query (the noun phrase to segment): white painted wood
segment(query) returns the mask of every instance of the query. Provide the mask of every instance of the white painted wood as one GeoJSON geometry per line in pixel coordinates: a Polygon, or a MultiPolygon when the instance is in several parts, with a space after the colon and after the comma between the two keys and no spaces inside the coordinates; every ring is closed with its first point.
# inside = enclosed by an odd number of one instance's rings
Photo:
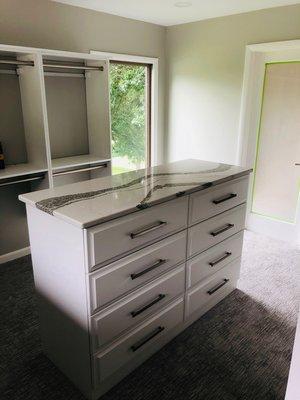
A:
{"type": "Polygon", "coordinates": [[[167,307],[159,314],[150,319],[141,326],[114,344],[103,352],[95,356],[95,384],[97,385],[108,377],[123,365],[127,363],[146,349],[151,346],[165,334],[177,325],[183,322],[183,299],[179,299],[167,307]],[[135,352],[132,351],[131,347],[144,339],[156,329],[161,326],[165,329],[135,352]]]}
{"type": "Polygon", "coordinates": [[[58,221],[49,215],[27,205],[27,210],[30,240],[34,274],[35,288],[37,293],[40,321],[40,325],[43,348],[47,355],[75,384],[84,394],[89,395],[91,388],[91,378],[89,348],[89,336],[87,316],[86,282],[84,264],[84,253],[83,232],[62,221],[58,221]]]}
{"type": "Polygon", "coordinates": [[[0,183],[2,179],[4,179],[17,177],[21,177],[24,175],[32,174],[40,172],[46,172],[48,171],[47,167],[43,168],[39,168],[34,165],[27,163],[20,163],[22,164],[6,165],[6,166],[4,170],[0,170],[0,183]]]}
{"type": "Polygon", "coordinates": [[[263,86],[264,68],[266,62],[283,61],[299,61],[300,44],[300,40],[287,41],[264,43],[246,46],[244,76],[243,80],[242,95],[239,130],[239,144],[237,156],[237,164],[245,166],[253,166],[258,128],[261,106],[261,97],[263,86]]]}
{"type": "Polygon", "coordinates": [[[52,168],[51,159],[51,153],[50,140],[49,127],[47,109],[46,96],[46,92],[44,76],[42,55],[39,52],[36,56],[36,62],[38,66],[38,70],[40,86],[41,102],[43,117],[43,126],[44,130],[43,131],[45,139],[46,147],[47,162],[48,170],[48,175],[49,185],[51,189],[53,186],[52,168]]]}
{"type": "Polygon", "coordinates": [[[89,280],[90,284],[91,302],[91,313],[93,313],[98,309],[106,304],[135,289],[155,278],[172,267],[177,265],[185,260],[186,242],[187,232],[185,231],[171,236],[136,252],[94,272],[90,276],[89,280]],[[130,275],[142,272],[147,271],[146,273],[134,279],[130,275]],[[148,271],[149,267],[157,265],[160,265],[148,271]],[[160,260],[166,261],[159,263],[160,260]]]}
{"type": "Polygon", "coordinates": [[[155,58],[140,56],[124,54],[117,53],[103,52],[92,50],[91,49],[90,53],[105,58],[109,61],[119,61],[139,63],[152,65],[151,97],[151,133],[150,131],[151,139],[151,166],[154,166],[158,164],[159,145],[158,138],[158,110],[159,106],[158,95],[158,84],[159,74],[158,76],[159,63],[158,58],[155,58]]]}
{"type": "Polygon", "coordinates": [[[130,295],[119,301],[92,317],[92,330],[91,332],[94,352],[108,342],[113,340],[123,332],[137,325],[150,315],[158,311],[167,303],[184,293],[185,287],[185,265],[183,265],[157,279],[130,295]],[[157,300],[157,302],[139,314],[134,315],[130,314],[138,311],[157,300]]]}
{"type": "Polygon", "coordinates": [[[3,264],[8,262],[25,256],[29,254],[30,254],[30,247],[25,247],[27,248],[20,249],[9,253],[3,254],[5,255],[0,255],[0,264],[3,264]]]}
{"type": "MultiPolygon", "coordinates": [[[[259,214],[250,213],[247,218],[247,229],[257,233],[271,237],[278,240],[283,240],[287,242],[292,243],[300,244],[300,234],[299,227],[297,224],[285,222],[284,223],[280,220],[278,220],[265,216],[257,215],[259,214]]],[[[297,219],[299,222],[299,218],[297,215],[297,219]]],[[[299,210],[298,213],[299,216],[299,210]]]]}
{"type": "MultiPolygon", "coordinates": [[[[239,144],[237,156],[237,164],[254,167],[256,154],[260,116],[261,112],[262,98],[265,68],[266,63],[277,62],[289,62],[300,61],[300,40],[265,43],[246,46],[245,64],[240,118],[239,129],[239,144]]],[[[253,189],[254,173],[250,178],[248,197],[247,219],[246,226],[247,228],[282,240],[291,241],[296,244],[300,244],[299,223],[300,208],[298,201],[297,220],[296,227],[291,224],[272,220],[271,218],[265,217],[263,221],[261,216],[251,213],[253,189]]]]}
{"type": "Polygon", "coordinates": [[[110,126],[109,81],[109,62],[90,62],[86,63],[91,66],[102,66],[104,70],[102,71],[90,71],[86,73],[86,89],[87,111],[88,131],[90,154],[103,158],[111,158],[111,135],[110,126]]]}
{"type": "MultiPolygon", "coordinates": [[[[51,116],[50,137],[52,141],[52,170],[59,169],[65,166],[68,168],[74,168],[79,165],[89,165],[88,161],[97,162],[104,160],[110,160],[111,156],[111,145],[110,126],[108,68],[108,62],[95,56],[93,61],[91,58],[85,59],[84,57],[71,59],[62,55],[58,55],[43,53],[43,57],[44,63],[56,61],[60,64],[66,62],[83,61],[85,65],[102,67],[104,71],[96,70],[90,70],[85,73],[85,78],[83,82],[76,81],[59,76],[47,78],[46,90],[47,88],[48,116],[51,116]],[[69,147],[66,143],[64,152],[71,152],[70,148],[74,147],[74,155],[66,153],[66,157],[59,157],[58,160],[56,155],[59,148],[59,137],[57,137],[57,122],[53,115],[53,105],[54,99],[57,89],[52,90],[53,85],[57,86],[60,82],[64,84],[65,90],[60,92],[60,96],[64,96],[66,100],[61,104],[66,108],[66,112],[60,115],[60,118],[69,118],[72,111],[70,107],[69,91],[72,90],[77,93],[80,97],[76,102],[78,121],[78,127],[81,138],[75,147],[70,142],[69,147]],[[84,94],[82,91],[82,83],[84,86],[84,94]],[[78,155],[80,152],[89,154],[78,155]],[[78,150],[78,146],[83,147],[78,150]],[[79,106],[81,101],[82,107],[79,106]]],[[[108,169],[102,171],[92,172],[88,175],[77,175],[63,179],[55,180],[55,186],[71,182],[78,182],[83,180],[107,175],[111,173],[110,164],[108,169]]],[[[64,126],[68,127],[70,138],[74,133],[74,129],[70,130],[72,121],[66,121],[64,126]]]]}
{"type": "Polygon", "coordinates": [[[100,56],[96,54],[82,53],[66,51],[58,50],[47,49],[32,47],[17,46],[11,45],[0,44],[0,51],[7,52],[14,52],[22,54],[25,53],[35,54],[39,54],[51,57],[65,57],[65,59],[92,60],[104,60],[103,56],[100,56]]]}
{"type": "Polygon", "coordinates": [[[188,317],[208,303],[213,302],[216,298],[218,302],[219,301],[228,294],[228,290],[231,291],[235,289],[237,280],[239,276],[240,272],[240,257],[226,266],[203,282],[202,282],[197,286],[189,290],[187,296],[187,315],[188,317]],[[217,289],[214,293],[210,294],[209,295],[208,291],[217,289]],[[225,280],[229,280],[226,283],[225,280]],[[218,290],[217,288],[220,286],[218,290]]]}
{"type": "MultiPolygon", "coordinates": [[[[28,162],[14,165],[7,165],[6,169],[0,172],[0,180],[8,178],[18,178],[24,175],[39,172],[46,172],[43,188],[57,186],[63,183],[77,182],[81,179],[89,179],[111,174],[110,153],[109,106],[107,61],[104,57],[94,54],[60,51],[28,47],[4,45],[0,45],[0,51],[7,57],[16,58],[20,60],[34,61],[34,66],[19,66],[18,71],[20,86],[28,162]],[[105,71],[100,73],[101,83],[98,87],[98,98],[96,94],[96,82],[91,82],[89,93],[95,92],[90,102],[90,108],[98,108],[91,112],[95,116],[91,134],[93,138],[91,145],[93,151],[86,155],[75,158],[61,159],[54,162],[54,169],[73,168],[83,165],[88,165],[100,162],[107,161],[107,169],[87,174],[77,174],[72,177],[64,178],[55,178],[55,183],[53,180],[49,131],[45,84],[43,66],[43,58],[54,60],[60,59],[66,62],[80,61],[86,64],[95,63],[106,66],[105,71]],[[99,146],[103,149],[102,154],[99,150],[99,146]],[[93,150],[97,150],[94,158],[93,150]],[[101,113],[101,121],[98,120],[101,113]],[[98,122],[99,128],[95,127],[98,122]]],[[[16,207],[16,216],[19,211],[16,207]]],[[[23,247],[27,245],[24,240],[23,247]]],[[[20,224],[24,223],[20,219],[20,224]]]]}
{"type": "Polygon", "coordinates": [[[300,94],[300,60],[299,63],[284,63],[268,64],[266,68],[263,105],[260,128],[260,134],[258,152],[256,161],[255,184],[253,191],[252,213],[268,216],[287,222],[294,223],[298,200],[300,169],[295,166],[300,154],[300,116],[299,112],[300,94]]]}
{"type": "Polygon", "coordinates": [[[244,229],[245,219],[246,205],[243,204],[236,207],[201,223],[193,226],[188,229],[188,257],[195,255],[213,246],[227,238],[244,229]],[[212,235],[213,232],[217,232],[218,230],[226,227],[230,228],[215,236],[212,235]]]}
{"type": "Polygon", "coordinates": [[[44,132],[44,120],[42,102],[42,91],[39,68],[38,57],[35,55],[31,57],[25,57],[34,61],[34,66],[23,66],[18,68],[22,105],[24,124],[28,162],[42,169],[47,167],[47,154],[45,137],[44,132]]]}
{"type": "MultiPolygon", "coordinates": [[[[175,327],[167,332],[154,343],[150,346],[146,348],[139,354],[127,363],[119,368],[116,372],[111,375],[97,387],[95,387],[93,393],[92,400],[96,400],[123,379],[131,372],[140,365],[161,348],[170,341],[176,336],[183,331],[198,319],[204,314],[211,308],[220,301],[216,296],[212,301],[208,303],[203,307],[199,309],[195,312],[187,319],[182,323],[184,324],[179,324],[175,327]]],[[[221,299],[232,292],[232,288],[227,287],[227,289],[224,289],[221,299]]],[[[94,368],[96,372],[98,368],[94,368]]]]}
{"type": "Polygon", "coordinates": [[[190,225],[200,222],[213,216],[221,213],[242,203],[246,202],[247,198],[248,184],[248,177],[243,177],[243,178],[219,185],[212,189],[195,193],[190,196],[190,201],[189,224],[190,225]],[[217,205],[213,201],[221,201],[217,205]],[[230,197],[231,195],[236,197],[230,197]]]}
{"type": "Polygon", "coordinates": [[[187,279],[188,287],[193,286],[204,279],[212,275],[237,258],[241,257],[243,238],[243,231],[232,236],[200,254],[198,256],[194,257],[187,262],[187,279]],[[211,262],[214,265],[210,265],[211,262]]]}
{"type": "Polygon", "coordinates": [[[95,400],[161,347],[235,289],[239,274],[245,207],[244,203],[188,228],[189,197],[193,195],[178,198],[98,225],[92,228],[84,229],[38,210],[30,204],[27,204],[35,280],[41,317],[41,329],[44,348],[47,355],[81,390],[88,399],[95,400]],[[138,237],[139,242],[132,247],[130,233],[145,227],[158,220],[163,220],[168,222],[157,235],[155,230],[138,237]],[[236,232],[224,233],[213,243],[206,239],[205,235],[226,223],[234,223],[236,232]],[[219,257],[228,249],[232,251],[232,258],[222,261],[211,276],[207,264],[213,256],[219,257]],[[161,259],[168,260],[157,268],[133,280],[131,274],[138,273],[161,259]],[[224,278],[231,280],[210,296],[205,292],[224,282],[224,278]],[[199,255],[187,261],[189,267],[186,266],[188,243],[193,252],[199,255]],[[150,339],[134,352],[132,346],[142,343],[143,339],[150,339]],[[46,239],[41,241],[41,225],[46,239]],[[131,312],[144,310],[133,317],[131,312]],[[188,288],[191,280],[194,286],[188,288]],[[160,327],[164,328],[161,332],[156,329],[160,327]],[[112,259],[112,263],[102,266],[112,259]],[[191,232],[194,236],[191,242],[191,232]],[[153,333],[158,334],[150,338],[153,333]]]}
{"type": "Polygon", "coordinates": [[[96,156],[89,154],[84,154],[86,155],[81,155],[69,157],[57,158],[52,160],[52,170],[55,172],[64,169],[72,168],[80,166],[91,165],[101,163],[110,162],[111,158],[100,158],[96,156]]]}
{"type": "Polygon", "coordinates": [[[110,222],[96,226],[87,230],[89,261],[90,267],[99,264],[107,263],[114,258],[119,258],[134,249],[137,249],[169,234],[174,233],[183,229],[187,226],[188,198],[184,197],[154,206],[141,212],[137,212],[110,222]],[[132,238],[131,234],[137,232],[147,230],[152,224],[156,224],[157,228],[139,236],[132,238]]]}

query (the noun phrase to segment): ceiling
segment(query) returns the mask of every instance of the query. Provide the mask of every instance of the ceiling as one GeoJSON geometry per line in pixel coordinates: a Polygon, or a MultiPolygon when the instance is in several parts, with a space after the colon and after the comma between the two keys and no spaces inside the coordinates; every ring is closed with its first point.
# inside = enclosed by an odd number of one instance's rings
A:
{"type": "Polygon", "coordinates": [[[300,0],[191,0],[187,1],[169,0],[52,0],[62,3],[94,10],[125,17],[166,26],[174,25],[216,17],[241,13],[256,10],[300,3],[300,0]],[[183,5],[187,3],[191,4],[187,7],[183,5]],[[182,7],[175,6],[176,2],[182,7]]]}

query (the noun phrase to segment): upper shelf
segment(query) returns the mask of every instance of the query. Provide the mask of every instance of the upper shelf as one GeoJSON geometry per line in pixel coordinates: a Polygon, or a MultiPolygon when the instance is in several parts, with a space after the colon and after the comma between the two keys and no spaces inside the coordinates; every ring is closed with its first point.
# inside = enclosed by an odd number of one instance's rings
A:
{"type": "Polygon", "coordinates": [[[73,168],[73,167],[89,165],[108,162],[111,160],[109,159],[102,159],[96,156],[88,154],[84,154],[86,155],[81,155],[52,159],[52,170],[55,171],[66,168],[73,168]]]}
{"type": "Polygon", "coordinates": [[[47,168],[39,168],[33,165],[28,163],[23,163],[25,164],[6,165],[5,169],[4,170],[0,170],[0,180],[4,179],[17,177],[25,175],[38,173],[41,172],[48,172],[47,168]]]}

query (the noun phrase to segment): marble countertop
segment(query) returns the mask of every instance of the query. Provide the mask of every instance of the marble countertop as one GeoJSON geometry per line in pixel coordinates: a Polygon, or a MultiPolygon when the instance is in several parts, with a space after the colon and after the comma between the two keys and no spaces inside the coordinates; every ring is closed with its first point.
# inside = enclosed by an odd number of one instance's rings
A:
{"type": "Polygon", "coordinates": [[[148,207],[159,203],[222,183],[250,173],[251,169],[235,166],[197,160],[184,160],[176,162],[107,177],[89,180],[45,190],[38,191],[20,195],[19,199],[24,202],[58,218],[66,221],[81,228],[86,228],[148,207]]]}

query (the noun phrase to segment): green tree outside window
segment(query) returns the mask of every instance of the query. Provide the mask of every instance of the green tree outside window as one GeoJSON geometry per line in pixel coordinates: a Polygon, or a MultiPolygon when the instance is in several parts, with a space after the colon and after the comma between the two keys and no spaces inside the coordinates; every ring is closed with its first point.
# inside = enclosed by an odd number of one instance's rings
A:
{"type": "Polygon", "coordinates": [[[146,67],[140,66],[121,64],[111,64],[110,71],[110,91],[111,113],[112,143],[112,157],[125,157],[138,167],[145,162],[146,148],[146,131],[145,127],[146,105],[146,98],[145,94],[146,88],[146,67]]]}

